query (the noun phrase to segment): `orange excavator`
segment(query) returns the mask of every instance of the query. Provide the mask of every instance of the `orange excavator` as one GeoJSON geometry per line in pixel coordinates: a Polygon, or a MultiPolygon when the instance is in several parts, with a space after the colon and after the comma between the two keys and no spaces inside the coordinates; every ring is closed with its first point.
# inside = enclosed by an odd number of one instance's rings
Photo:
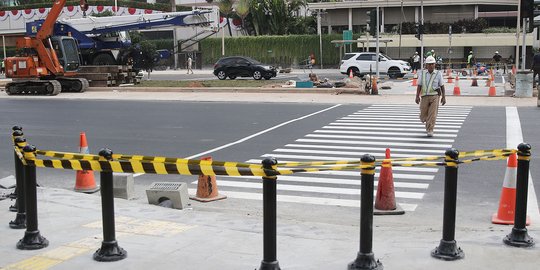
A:
{"type": "MultiPolygon", "coordinates": [[[[34,37],[27,36],[20,38],[16,41],[16,46],[18,51],[18,55],[14,57],[9,57],[5,59],[6,77],[14,79],[6,85],[6,93],[9,95],[56,95],[62,92],[83,92],[88,88],[89,84],[87,80],[83,78],[77,78],[77,71],[81,63],[80,52],[78,48],[77,42],[72,36],[52,36],[55,23],[61,13],[64,6],[67,0],[54,0],[53,5],[47,17],[39,30],[34,37]]],[[[83,10],[87,9],[88,5],[85,0],[81,0],[80,5],[83,10]]]]}

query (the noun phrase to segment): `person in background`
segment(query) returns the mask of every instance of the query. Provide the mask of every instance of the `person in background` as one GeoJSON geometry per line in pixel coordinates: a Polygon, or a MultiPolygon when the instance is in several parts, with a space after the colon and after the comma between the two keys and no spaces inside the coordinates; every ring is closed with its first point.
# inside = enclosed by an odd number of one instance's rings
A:
{"type": "Polygon", "coordinates": [[[414,55],[412,57],[412,69],[413,71],[417,71],[420,67],[420,57],[418,53],[418,52],[415,51],[414,55]]]}
{"type": "Polygon", "coordinates": [[[536,81],[535,80],[537,75],[539,75],[538,82],[539,84],[540,82],[540,52],[537,52],[533,57],[533,59],[531,69],[533,72],[533,85],[534,85],[536,81]]]}
{"type": "Polygon", "coordinates": [[[495,50],[495,55],[493,57],[494,64],[497,70],[499,70],[499,67],[502,57],[497,50],[496,52],[495,50]]]}
{"type": "Polygon", "coordinates": [[[470,51],[468,56],[467,59],[467,68],[473,68],[473,67],[475,64],[475,58],[473,54],[473,51],[470,51]]]}
{"type": "Polygon", "coordinates": [[[1,65],[0,63],[1,67],[0,70],[0,74],[4,74],[5,64],[3,59],[0,59],[1,65]]]}
{"type": "Polygon", "coordinates": [[[433,137],[434,133],[434,128],[438,112],[439,104],[439,96],[441,105],[446,105],[444,83],[442,74],[439,70],[435,70],[436,60],[431,56],[427,57],[425,62],[427,70],[423,70],[419,77],[415,101],[417,105],[420,104],[420,119],[425,125],[427,137],[433,137]]]}
{"type": "Polygon", "coordinates": [[[188,56],[187,63],[187,74],[190,74],[190,70],[192,75],[193,74],[194,74],[193,70],[192,69],[192,63],[193,61],[191,57],[192,56],[188,56]]]}

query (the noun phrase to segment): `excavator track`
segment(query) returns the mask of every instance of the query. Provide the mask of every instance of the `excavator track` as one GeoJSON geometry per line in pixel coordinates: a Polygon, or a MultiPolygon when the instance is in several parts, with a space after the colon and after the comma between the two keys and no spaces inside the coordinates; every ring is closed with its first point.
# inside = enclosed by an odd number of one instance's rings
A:
{"type": "Polygon", "coordinates": [[[11,82],[7,84],[5,88],[5,92],[9,95],[50,95],[54,96],[59,94],[62,89],[61,83],[56,80],[17,80],[11,82]]]}
{"type": "Polygon", "coordinates": [[[55,78],[61,83],[62,92],[84,92],[88,89],[89,85],[89,81],[84,78],[79,78],[61,77],[57,77],[59,78],[55,78]]]}

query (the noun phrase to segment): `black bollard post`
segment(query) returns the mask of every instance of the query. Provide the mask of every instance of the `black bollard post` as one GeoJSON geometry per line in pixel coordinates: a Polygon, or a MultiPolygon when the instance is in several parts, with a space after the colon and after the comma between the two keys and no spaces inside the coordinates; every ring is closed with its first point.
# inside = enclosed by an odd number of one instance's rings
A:
{"type": "MultiPolygon", "coordinates": [[[[24,186],[26,210],[27,226],[24,237],[17,243],[17,248],[20,249],[33,250],[48,247],[49,241],[42,236],[41,235],[38,229],[37,197],[36,182],[36,169],[35,165],[31,163],[31,164],[24,165],[24,186]]],[[[27,145],[23,148],[25,160],[30,161],[35,160],[35,154],[36,148],[32,145],[27,145]]]]}
{"type": "MultiPolygon", "coordinates": [[[[104,237],[101,248],[96,251],[93,256],[94,260],[99,261],[104,261],[108,262],[121,260],[127,257],[127,251],[118,246],[118,244],[115,238],[115,226],[114,205],[113,182],[113,173],[101,171],[100,175],[101,189],[102,215],[103,237],[104,237]]],[[[99,153],[100,156],[110,161],[112,158],[113,152],[109,149],[102,149],[99,153]]]]}
{"type": "MultiPolygon", "coordinates": [[[[266,177],[262,177],[263,185],[263,258],[259,270],[281,270],[277,258],[277,240],[276,236],[277,232],[277,221],[276,223],[277,215],[277,176],[270,176],[266,177]]],[[[263,168],[272,171],[278,162],[275,158],[267,158],[262,161],[263,168]]]]}
{"type": "Polygon", "coordinates": [[[372,155],[366,154],[361,157],[361,163],[363,167],[367,165],[370,167],[361,169],[361,189],[360,228],[360,248],[356,259],[348,265],[348,270],[362,270],[366,269],[373,270],[383,270],[383,265],[379,260],[375,260],[374,254],[372,250],[373,242],[373,209],[374,179],[375,169],[374,165],[375,159],[372,155]]]}
{"type": "Polygon", "coordinates": [[[530,247],[534,246],[534,239],[528,235],[526,226],[527,204],[528,188],[529,174],[530,156],[531,144],[522,143],[518,145],[518,153],[517,151],[518,159],[517,177],[516,188],[516,198],[514,222],[514,226],[510,234],[503,239],[503,242],[507,245],[518,247],[530,247]]]}
{"type": "MultiPolygon", "coordinates": [[[[24,173],[23,165],[16,152],[14,151],[15,174],[16,180],[16,185],[18,190],[17,195],[16,203],[17,207],[17,212],[15,220],[9,222],[10,228],[17,229],[22,229],[26,228],[26,214],[24,181],[23,171],[24,173]]],[[[14,139],[15,146],[22,152],[22,150],[26,145],[26,140],[19,136],[14,139]]],[[[12,133],[15,134],[16,132],[12,133]]]]}
{"type": "Polygon", "coordinates": [[[438,247],[431,251],[431,256],[443,260],[455,260],[464,258],[464,254],[460,247],[458,247],[455,238],[455,226],[456,214],[457,192],[458,170],[458,163],[459,151],[453,148],[451,148],[446,150],[445,155],[446,156],[445,160],[446,164],[445,171],[444,205],[443,220],[443,237],[438,247]]]}
{"type": "MultiPolygon", "coordinates": [[[[15,139],[23,136],[23,134],[22,127],[18,126],[13,126],[12,129],[12,142],[15,147],[15,139]]],[[[17,199],[18,190],[17,189],[18,183],[16,183],[15,191],[13,193],[9,194],[9,198],[12,199],[17,199]]],[[[12,212],[17,212],[19,200],[16,200],[14,205],[10,206],[9,209],[12,212]]]]}

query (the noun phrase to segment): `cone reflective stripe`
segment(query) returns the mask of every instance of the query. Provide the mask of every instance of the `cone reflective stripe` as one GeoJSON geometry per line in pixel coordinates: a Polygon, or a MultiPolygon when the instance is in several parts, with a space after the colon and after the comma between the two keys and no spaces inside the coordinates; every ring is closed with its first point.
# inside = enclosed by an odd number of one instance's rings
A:
{"type": "MultiPolygon", "coordinates": [[[[492,217],[492,223],[497,224],[503,224],[507,225],[514,224],[515,207],[516,199],[516,192],[517,170],[517,156],[515,153],[509,156],[502,189],[501,194],[498,211],[492,217]]],[[[530,223],[529,217],[527,216],[526,224],[529,225],[530,223]]]]}
{"type": "MultiPolygon", "coordinates": [[[[82,170],[76,172],[76,181],[74,190],[78,192],[87,193],[92,193],[96,192],[100,189],[96,184],[93,171],[82,170]]],[[[82,154],[89,154],[89,150],[85,133],[81,131],[80,136],[80,141],[79,152],[82,154]]]]}
{"type": "MultiPolygon", "coordinates": [[[[195,196],[190,196],[190,200],[191,199],[202,202],[209,202],[223,199],[227,198],[225,195],[219,194],[217,185],[216,176],[212,175],[213,176],[203,175],[199,175],[198,180],[197,191],[195,196]]],[[[212,161],[212,157],[208,156],[200,159],[203,160],[212,161]]]]}
{"type": "MultiPolygon", "coordinates": [[[[383,162],[380,172],[378,183],[376,196],[374,210],[374,215],[395,215],[404,214],[404,211],[396,204],[392,168],[390,162],[383,162]]],[[[390,159],[390,150],[391,149],[387,148],[385,153],[386,159],[390,159]]]]}

